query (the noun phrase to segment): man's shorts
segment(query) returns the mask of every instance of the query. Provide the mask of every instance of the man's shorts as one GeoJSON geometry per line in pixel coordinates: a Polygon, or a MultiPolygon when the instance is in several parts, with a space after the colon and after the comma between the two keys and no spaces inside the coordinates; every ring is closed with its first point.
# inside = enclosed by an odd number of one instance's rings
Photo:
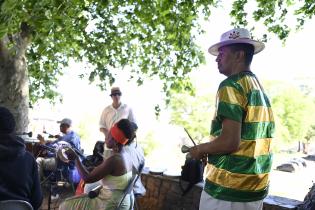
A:
{"type": "Polygon", "coordinates": [[[203,190],[201,196],[200,201],[199,210],[262,210],[263,208],[263,200],[256,201],[250,202],[233,202],[216,199],[211,196],[208,194],[203,190]]]}

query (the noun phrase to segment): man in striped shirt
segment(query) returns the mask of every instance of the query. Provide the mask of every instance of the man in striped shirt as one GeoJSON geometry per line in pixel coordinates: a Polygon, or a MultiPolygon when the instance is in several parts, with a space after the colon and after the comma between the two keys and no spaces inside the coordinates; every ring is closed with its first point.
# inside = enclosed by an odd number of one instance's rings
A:
{"type": "Polygon", "coordinates": [[[217,92],[215,116],[212,122],[210,134],[211,138],[210,142],[198,145],[190,149],[190,153],[193,158],[200,159],[207,156],[208,160],[206,168],[206,174],[205,185],[200,200],[200,210],[222,209],[229,210],[260,210],[263,206],[263,199],[267,196],[269,183],[269,174],[272,162],[272,157],[270,146],[274,131],[274,120],[269,100],[263,88],[256,77],[251,71],[250,66],[254,54],[258,53],[264,49],[264,43],[251,39],[250,33],[245,29],[241,28],[237,28],[224,33],[221,37],[220,42],[212,46],[208,50],[210,54],[217,56],[216,62],[218,63],[219,72],[227,77],[220,85],[217,92]]]}

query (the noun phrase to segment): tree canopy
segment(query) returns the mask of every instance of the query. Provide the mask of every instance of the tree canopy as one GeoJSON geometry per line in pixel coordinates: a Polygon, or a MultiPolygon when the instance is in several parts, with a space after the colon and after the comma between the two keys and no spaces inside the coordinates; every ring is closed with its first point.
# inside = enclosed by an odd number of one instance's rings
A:
{"type": "MultiPolygon", "coordinates": [[[[296,141],[309,141],[314,138],[315,134],[315,114],[313,110],[315,109],[315,97],[309,93],[314,93],[311,87],[305,87],[293,85],[289,83],[277,81],[265,81],[264,86],[271,101],[276,124],[276,133],[275,138],[277,143],[273,147],[279,149],[282,144],[289,144],[296,141]]],[[[187,128],[191,132],[191,136],[199,142],[209,137],[210,122],[214,113],[215,97],[215,93],[199,96],[191,96],[187,94],[173,93],[172,99],[169,106],[171,110],[171,116],[170,123],[187,128]]]]}
{"type": "MultiPolygon", "coordinates": [[[[167,91],[171,88],[190,91],[190,85],[187,81],[187,73],[203,61],[202,53],[194,42],[194,37],[191,33],[192,29],[197,26],[198,11],[202,5],[206,5],[206,1],[197,1],[193,3],[189,1],[178,2],[174,1],[124,1],[52,0],[8,0],[0,2],[1,6],[0,25],[0,35],[13,52],[17,44],[14,39],[14,34],[22,32],[31,39],[27,54],[31,98],[33,102],[38,98],[52,98],[57,95],[55,90],[56,82],[56,76],[62,74],[62,68],[67,65],[70,58],[80,61],[85,61],[93,66],[92,71],[87,76],[90,81],[98,81],[102,88],[114,82],[116,69],[122,70],[127,65],[131,67],[131,77],[137,80],[138,84],[142,83],[144,74],[150,76],[157,76],[166,83],[163,90],[167,91]]],[[[207,1],[207,5],[214,5],[213,1],[207,1]]],[[[205,13],[209,13],[208,7],[204,7],[205,13]]]]}
{"type": "Polygon", "coordinates": [[[197,142],[195,143],[200,143],[204,140],[208,140],[210,130],[210,126],[211,120],[214,114],[214,106],[215,94],[211,94],[200,96],[190,96],[192,95],[178,93],[178,94],[174,93],[171,101],[170,102],[169,106],[171,110],[171,116],[170,123],[181,126],[189,131],[191,136],[197,142]]]}
{"type": "Polygon", "coordinates": [[[285,142],[303,141],[308,134],[308,132],[314,124],[314,119],[315,115],[313,110],[315,109],[314,96],[311,95],[301,87],[296,87],[287,83],[282,83],[273,81],[266,84],[266,88],[270,94],[270,97],[272,102],[272,106],[276,119],[276,138],[277,138],[285,142]]]}
{"type": "MultiPolygon", "coordinates": [[[[53,99],[57,94],[56,87],[58,75],[62,75],[62,69],[72,59],[89,63],[92,67],[90,73],[81,76],[98,83],[102,89],[115,81],[115,71],[119,70],[124,71],[126,66],[130,67],[131,77],[141,85],[145,76],[160,78],[164,83],[164,90],[167,96],[172,90],[193,92],[188,76],[191,71],[204,61],[203,53],[195,43],[195,38],[202,30],[197,22],[201,18],[209,18],[211,9],[221,5],[223,1],[214,0],[178,1],[161,0],[157,1],[143,1],[131,0],[127,1],[87,0],[0,0],[0,57],[5,53],[17,54],[21,52],[18,35],[27,39],[27,49],[26,54],[30,88],[30,98],[33,103],[40,98],[48,98],[53,99]]],[[[254,29],[248,21],[248,17],[255,22],[260,22],[266,26],[267,31],[277,34],[281,40],[287,38],[293,26],[287,25],[286,19],[294,14],[297,20],[297,26],[303,26],[305,20],[312,17],[315,12],[315,1],[279,0],[258,0],[254,1],[240,0],[233,0],[230,14],[232,18],[231,22],[237,26],[245,26],[254,29]]]]}

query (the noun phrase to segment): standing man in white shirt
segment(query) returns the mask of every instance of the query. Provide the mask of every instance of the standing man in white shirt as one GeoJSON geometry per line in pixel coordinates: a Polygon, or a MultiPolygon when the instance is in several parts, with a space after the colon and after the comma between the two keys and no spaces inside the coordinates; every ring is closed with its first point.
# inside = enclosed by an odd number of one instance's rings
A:
{"type": "MultiPolygon", "coordinates": [[[[112,87],[110,96],[111,96],[113,102],[103,110],[100,120],[99,124],[101,133],[104,133],[105,138],[105,142],[109,140],[108,137],[108,133],[112,126],[117,122],[122,119],[128,119],[133,124],[135,131],[138,128],[136,122],[132,109],[126,104],[121,103],[121,97],[122,93],[119,87],[112,87]]],[[[130,155],[132,164],[134,168],[138,169],[140,164],[145,162],[145,159],[143,150],[137,142],[133,141],[123,149],[130,155]]],[[[145,194],[146,190],[139,178],[134,187],[134,192],[135,196],[142,196],[145,194]]],[[[84,192],[87,193],[92,189],[99,184],[98,182],[91,184],[86,184],[85,187],[84,192]]],[[[111,149],[106,147],[106,142],[104,145],[104,159],[108,158],[111,154],[111,149]]]]}
{"type": "Polygon", "coordinates": [[[100,130],[105,136],[105,141],[107,141],[108,132],[113,125],[121,119],[127,119],[132,122],[136,123],[134,115],[132,110],[127,104],[123,104],[121,101],[121,97],[122,93],[119,87],[112,87],[110,97],[111,97],[113,102],[108,106],[104,109],[101,115],[100,122],[99,121],[100,130]]]}
{"type": "MultiPolygon", "coordinates": [[[[122,93],[119,87],[113,87],[112,86],[110,95],[109,95],[112,99],[112,103],[106,107],[104,109],[102,112],[99,123],[100,133],[101,131],[104,135],[105,139],[104,147],[103,158],[106,159],[111,156],[112,152],[111,148],[107,148],[106,143],[109,140],[108,137],[109,132],[112,126],[121,119],[127,119],[130,121],[135,123],[135,120],[134,115],[132,110],[127,104],[123,104],[121,101],[121,97],[122,93]]],[[[95,183],[85,184],[84,191],[86,193],[88,192],[99,184],[101,183],[97,182],[95,183]]]]}

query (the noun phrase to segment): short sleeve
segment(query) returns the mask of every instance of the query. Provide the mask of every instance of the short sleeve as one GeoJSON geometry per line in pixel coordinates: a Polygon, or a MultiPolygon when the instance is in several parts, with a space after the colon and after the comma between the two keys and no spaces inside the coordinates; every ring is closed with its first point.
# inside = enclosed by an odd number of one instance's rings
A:
{"type": "Polygon", "coordinates": [[[238,122],[242,122],[245,110],[245,107],[247,102],[246,97],[243,93],[243,92],[236,88],[231,85],[226,85],[221,87],[218,91],[217,98],[217,117],[223,119],[225,118],[233,120],[238,122]]]}

